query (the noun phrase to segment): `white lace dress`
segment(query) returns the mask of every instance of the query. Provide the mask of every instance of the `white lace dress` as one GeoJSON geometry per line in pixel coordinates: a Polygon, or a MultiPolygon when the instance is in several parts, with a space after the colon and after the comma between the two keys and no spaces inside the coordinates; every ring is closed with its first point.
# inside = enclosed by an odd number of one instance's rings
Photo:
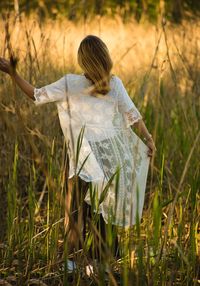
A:
{"type": "MultiPolygon", "coordinates": [[[[147,155],[147,147],[132,130],[130,126],[142,118],[141,115],[128,95],[121,80],[116,76],[112,76],[110,83],[110,92],[106,95],[90,96],[91,82],[83,75],[67,74],[56,82],[41,88],[34,90],[35,104],[39,105],[50,102],[56,102],[61,127],[67,143],[70,162],[70,169],[69,176],[70,178],[77,174],[85,181],[89,182],[93,182],[95,192],[98,198],[109,179],[119,168],[118,184],[117,188],[114,180],[99,208],[106,222],[111,221],[111,223],[120,226],[128,227],[135,224],[137,218],[140,220],[142,213],[147,176],[149,165],[149,159],[147,155]],[[77,155],[76,148],[80,131],[84,129],[81,147],[77,161],[77,155]]],[[[89,191],[85,197],[85,201],[90,204],[91,203],[89,191]]]]}

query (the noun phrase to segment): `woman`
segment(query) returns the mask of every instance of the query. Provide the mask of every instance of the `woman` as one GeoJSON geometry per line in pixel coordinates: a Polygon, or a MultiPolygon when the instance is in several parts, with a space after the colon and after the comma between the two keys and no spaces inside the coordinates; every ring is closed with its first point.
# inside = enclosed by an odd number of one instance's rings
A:
{"type": "MultiPolygon", "coordinates": [[[[138,110],[128,95],[121,80],[116,76],[111,74],[113,64],[106,46],[101,39],[93,35],[89,35],[81,41],[78,51],[78,62],[84,73],[80,75],[76,74],[67,74],[57,81],[51,84],[38,89],[33,86],[22,78],[6,59],[0,58],[0,70],[9,74],[26,95],[38,105],[50,102],[55,102],[57,106],[61,127],[67,143],[70,166],[68,188],[66,199],[65,226],[72,235],[72,227],[74,221],[71,216],[71,201],[73,204],[72,190],[75,185],[74,180],[77,176],[86,182],[93,182],[94,189],[83,196],[79,191],[75,193],[79,204],[80,198],[91,205],[91,195],[97,203],[93,205],[93,211],[101,213],[103,220],[107,223],[123,227],[129,227],[135,224],[137,219],[141,219],[149,162],[149,157],[153,156],[156,148],[152,137],[146,127],[138,110]],[[146,141],[146,146],[135,134],[130,127],[132,124],[146,141]],[[109,182],[110,186],[106,190],[105,186],[109,182]],[[80,150],[77,155],[77,143],[80,150]]],[[[80,214],[77,219],[80,223],[80,214]]],[[[79,231],[81,227],[77,226],[79,231]]]]}

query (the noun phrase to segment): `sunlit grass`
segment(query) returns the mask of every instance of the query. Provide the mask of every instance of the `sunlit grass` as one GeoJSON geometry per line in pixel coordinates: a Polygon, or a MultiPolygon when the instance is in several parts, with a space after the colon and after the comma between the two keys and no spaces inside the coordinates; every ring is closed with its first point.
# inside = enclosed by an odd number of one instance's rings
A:
{"type": "MultiPolygon", "coordinates": [[[[108,240],[102,263],[94,267],[96,274],[89,278],[85,275],[84,266],[88,264],[88,251],[98,233],[96,226],[99,218],[94,214],[87,238],[82,244],[80,251],[76,253],[69,253],[63,225],[64,209],[64,200],[67,184],[67,174],[66,147],[63,140],[55,107],[51,105],[37,108],[21,94],[20,90],[16,91],[10,79],[4,75],[0,74],[1,160],[0,168],[2,201],[1,206],[2,222],[6,220],[7,226],[1,229],[0,260],[0,278],[12,284],[25,285],[29,280],[31,285],[66,285],[91,285],[142,285],[198,285],[199,261],[199,189],[200,183],[199,142],[200,138],[199,127],[200,111],[199,92],[200,81],[199,64],[199,23],[185,23],[180,27],[165,27],[166,31],[160,27],[156,30],[153,26],[139,26],[134,23],[123,24],[120,19],[102,19],[101,23],[87,22],[84,27],[81,23],[75,24],[65,21],[58,23],[51,22],[38,24],[30,19],[23,19],[22,23],[12,24],[15,19],[11,18],[9,31],[13,50],[19,59],[18,68],[23,76],[39,87],[59,78],[65,72],[80,72],[76,62],[76,49],[85,33],[99,33],[108,45],[115,64],[114,70],[123,80],[131,96],[143,115],[145,121],[155,140],[158,151],[149,172],[145,204],[142,221],[129,231],[119,230],[120,238],[120,258],[113,257],[112,251],[115,235],[108,224],[108,240]],[[75,259],[79,269],[70,276],[66,269],[60,270],[63,262],[68,256],[75,259]],[[110,270],[108,275],[105,271],[106,265],[105,261],[109,262],[110,270]],[[119,30],[116,34],[116,24],[119,30]]],[[[8,55],[7,42],[1,41],[0,46],[1,56],[8,55]]],[[[2,39],[6,38],[2,28],[2,39]]]]}

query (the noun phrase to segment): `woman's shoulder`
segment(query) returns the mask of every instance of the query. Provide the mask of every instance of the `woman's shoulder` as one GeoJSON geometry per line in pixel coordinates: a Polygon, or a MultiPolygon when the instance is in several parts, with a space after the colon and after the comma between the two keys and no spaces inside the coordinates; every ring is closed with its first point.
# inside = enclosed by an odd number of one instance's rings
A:
{"type": "MultiPolygon", "coordinates": [[[[84,74],[72,73],[68,73],[64,75],[67,80],[67,83],[69,87],[77,89],[78,88],[85,88],[87,85],[87,87],[91,85],[91,81],[86,78],[84,74]]],[[[111,93],[114,92],[119,89],[122,84],[121,78],[114,74],[112,74],[110,79],[110,83],[111,93]]]]}
{"type": "Polygon", "coordinates": [[[111,82],[116,83],[114,84],[118,84],[122,82],[122,81],[119,76],[118,76],[114,74],[112,74],[111,78],[111,82]]]}
{"type": "Polygon", "coordinates": [[[119,76],[115,75],[117,74],[112,74],[111,77],[112,80],[120,80],[119,76]]]}
{"type": "Polygon", "coordinates": [[[68,73],[67,75],[66,73],[67,82],[68,86],[73,89],[73,88],[77,89],[78,88],[82,88],[83,86],[83,88],[89,84],[87,79],[85,78],[84,74],[68,73]]]}
{"type": "MultiPolygon", "coordinates": [[[[68,78],[66,79],[73,80],[88,81],[88,80],[82,72],[82,74],[74,73],[68,73],[64,75],[68,78]]],[[[121,82],[121,81],[120,77],[114,74],[112,74],[111,77],[111,82],[116,82],[114,83],[120,82],[121,82]]]]}
{"type": "Polygon", "coordinates": [[[76,73],[78,74],[72,73],[68,73],[64,76],[66,76],[68,80],[84,80],[85,78],[86,77],[82,74],[80,74],[76,73]]]}
{"type": "Polygon", "coordinates": [[[111,81],[110,82],[111,89],[116,89],[114,90],[118,89],[119,85],[120,87],[122,83],[122,81],[119,76],[113,74],[111,77],[111,81]]]}

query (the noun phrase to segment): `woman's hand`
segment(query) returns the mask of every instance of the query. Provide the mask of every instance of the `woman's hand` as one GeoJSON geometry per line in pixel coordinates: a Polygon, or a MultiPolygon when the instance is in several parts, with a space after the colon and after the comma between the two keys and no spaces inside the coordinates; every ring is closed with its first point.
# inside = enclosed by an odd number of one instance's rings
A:
{"type": "Polygon", "coordinates": [[[152,137],[150,138],[146,141],[146,145],[148,146],[148,152],[147,153],[149,157],[153,157],[155,154],[156,150],[157,150],[154,142],[152,137]]]}
{"type": "Polygon", "coordinates": [[[156,149],[155,144],[153,140],[152,136],[149,132],[143,120],[142,119],[140,120],[136,123],[134,125],[138,130],[139,134],[142,134],[143,138],[141,139],[144,140],[146,145],[148,146],[148,150],[147,154],[149,157],[153,157],[155,155],[156,149]]]}
{"type": "Polygon", "coordinates": [[[11,65],[10,61],[7,60],[3,58],[0,58],[0,69],[1,71],[6,73],[10,75],[11,75],[11,74],[13,71],[12,65],[11,65]]]}
{"type": "Polygon", "coordinates": [[[25,94],[33,100],[35,100],[34,93],[34,86],[33,86],[28,82],[23,79],[16,71],[15,69],[16,65],[16,60],[11,58],[11,61],[9,61],[3,58],[0,58],[0,70],[10,75],[16,83],[21,89],[25,94]]]}

